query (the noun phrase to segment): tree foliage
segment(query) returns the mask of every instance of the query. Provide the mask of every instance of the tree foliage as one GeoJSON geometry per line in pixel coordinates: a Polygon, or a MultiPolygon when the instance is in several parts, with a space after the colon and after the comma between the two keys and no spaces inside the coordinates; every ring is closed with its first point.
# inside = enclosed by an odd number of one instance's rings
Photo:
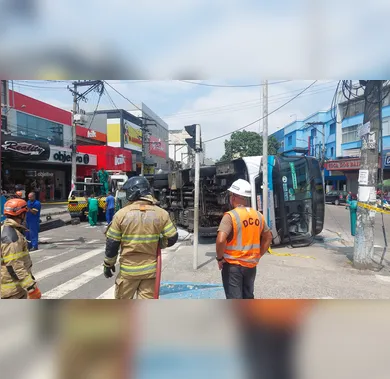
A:
{"type": "MultiPolygon", "coordinates": [[[[247,156],[258,156],[263,154],[263,137],[259,134],[255,132],[243,131],[234,132],[231,136],[230,140],[225,140],[225,153],[220,160],[222,161],[230,160],[247,156]]],[[[268,155],[276,155],[281,145],[274,136],[270,136],[268,140],[268,155]]]]}

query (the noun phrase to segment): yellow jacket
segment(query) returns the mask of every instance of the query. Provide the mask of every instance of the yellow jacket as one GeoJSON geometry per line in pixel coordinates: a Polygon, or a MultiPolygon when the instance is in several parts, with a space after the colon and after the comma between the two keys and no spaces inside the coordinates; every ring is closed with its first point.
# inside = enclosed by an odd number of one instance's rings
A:
{"type": "Polygon", "coordinates": [[[12,219],[6,219],[1,228],[1,298],[7,298],[19,295],[23,295],[24,292],[27,291],[35,286],[35,281],[31,273],[32,263],[28,248],[27,240],[22,233],[27,229],[12,219]]]}

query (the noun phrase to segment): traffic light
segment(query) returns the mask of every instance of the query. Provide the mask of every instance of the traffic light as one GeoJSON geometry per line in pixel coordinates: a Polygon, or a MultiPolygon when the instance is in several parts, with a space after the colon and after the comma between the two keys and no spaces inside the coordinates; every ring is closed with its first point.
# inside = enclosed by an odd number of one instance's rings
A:
{"type": "Polygon", "coordinates": [[[200,130],[196,130],[201,127],[200,126],[196,124],[185,126],[185,128],[186,132],[192,137],[187,139],[186,138],[186,143],[195,151],[200,151],[202,150],[202,146],[200,130]],[[199,136],[199,140],[197,140],[197,136],[199,136]]]}

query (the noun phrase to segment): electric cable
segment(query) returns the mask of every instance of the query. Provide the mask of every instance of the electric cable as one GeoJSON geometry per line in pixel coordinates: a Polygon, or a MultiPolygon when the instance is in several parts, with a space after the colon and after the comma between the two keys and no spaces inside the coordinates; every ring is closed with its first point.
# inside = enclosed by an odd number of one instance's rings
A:
{"type": "MultiPolygon", "coordinates": [[[[263,84],[258,84],[238,85],[225,85],[211,84],[194,82],[187,80],[177,80],[180,82],[196,85],[210,87],[229,88],[240,88],[257,87],[261,87],[265,85],[263,84]]],[[[284,83],[291,82],[291,80],[283,80],[285,81],[280,81],[268,83],[268,85],[271,85],[284,83]]]]}
{"type": "Polygon", "coordinates": [[[275,113],[290,103],[301,95],[314,85],[318,80],[315,80],[308,86],[303,90],[288,101],[283,104],[277,108],[267,114],[267,115],[260,118],[244,126],[239,128],[234,131],[227,133],[224,134],[217,137],[212,138],[208,140],[204,141],[204,143],[210,142],[230,135],[234,133],[235,132],[245,129],[248,127],[257,123],[270,115],[275,113]]]}

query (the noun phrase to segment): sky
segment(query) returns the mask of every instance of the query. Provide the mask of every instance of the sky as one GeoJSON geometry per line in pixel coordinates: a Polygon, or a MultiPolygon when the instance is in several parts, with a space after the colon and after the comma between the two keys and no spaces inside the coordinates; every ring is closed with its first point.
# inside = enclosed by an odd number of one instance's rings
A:
{"type": "MultiPolygon", "coordinates": [[[[329,109],[337,79],[384,79],[390,75],[390,53],[382,41],[388,33],[388,15],[390,11],[390,1],[386,0],[330,0],[324,1],[304,0],[164,0],[95,0],[92,7],[89,2],[71,0],[64,1],[40,0],[0,0],[3,18],[0,30],[0,76],[6,78],[19,78],[17,89],[27,94],[66,109],[71,108],[71,96],[64,83],[48,84],[47,79],[68,80],[72,78],[108,78],[113,86],[134,102],[143,102],[168,123],[171,129],[179,129],[188,124],[201,123],[203,140],[211,139],[244,126],[261,117],[260,87],[210,87],[197,84],[183,83],[182,79],[203,83],[230,86],[235,85],[258,84],[264,79],[274,82],[284,80],[290,81],[269,86],[270,112],[291,98],[317,78],[318,82],[303,95],[269,117],[270,133],[294,120],[306,117],[317,111],[329,109]],[[27,83],[27,79],[46,79],[46,83],[27,83]]],[[[224,152],[224,138],[207,143],[206,154],[211,158],[219,158],[224,152]]],[[[128,102],[108,89],[118,108],[128,108],[128,102]]],[[[95,110],[96,95],[91,97],[85,106],[86,110],[95,110]]],[[[106,98],[98,108],[112,107],[106,98]]],[[[261,125],[253,125],[246,130],[260,131],[261,125]]]]}
{"type": "MultiPolygon", "coordinates": [[[[263,113],[261,96],[263,89],[261,80],[244,81],[210,81],[177,80],[165,81],[141,80],[139,81],[113,80],[107,82],[134,103],[138,104],[143,102],[165,121],[171,129],[183,129],[185,125],[197,123],[201,125],[203,142],[234,131],[262,117],[263,113]],[[223,86],[236,86],[259,85],[255,87],[214,87],[214,85],[223,86]]],[[[284,107],[269,116],[269,134],[298,119],[302,119],[318,111],[329,109],[338,82],[334,80],[322,80],[317,82],[304,93],[284,107]]],[[[14,80],[15,91],[21,92],[27,95],[67,110],[72,110],[72,96],[67,86],[70,82],[61,81],[57,82],[20,80],[14,80]]],[[[281,80],[269,80],[269,113],[293,98],[315,81],[311,80],[281,80]]],[[[224,153],[224,141],[230,137],[226,136],[206,143],[206,154],[208,158],[219,159],[224,153]]],[[[108,86],[106,88],[117,108],[132,109],[132,105],[108,86]]],[[[88,98],[88,102],[80,105],[85,111],[95,111],[98,99],[98,93],[93,93],[88,98]]],[[[99,104],[98,110],[114,108],[108,97],[104,95],[99,104]]],[[[257,122],[244,130],[262,132],[263,122],[257,122]]]]}

